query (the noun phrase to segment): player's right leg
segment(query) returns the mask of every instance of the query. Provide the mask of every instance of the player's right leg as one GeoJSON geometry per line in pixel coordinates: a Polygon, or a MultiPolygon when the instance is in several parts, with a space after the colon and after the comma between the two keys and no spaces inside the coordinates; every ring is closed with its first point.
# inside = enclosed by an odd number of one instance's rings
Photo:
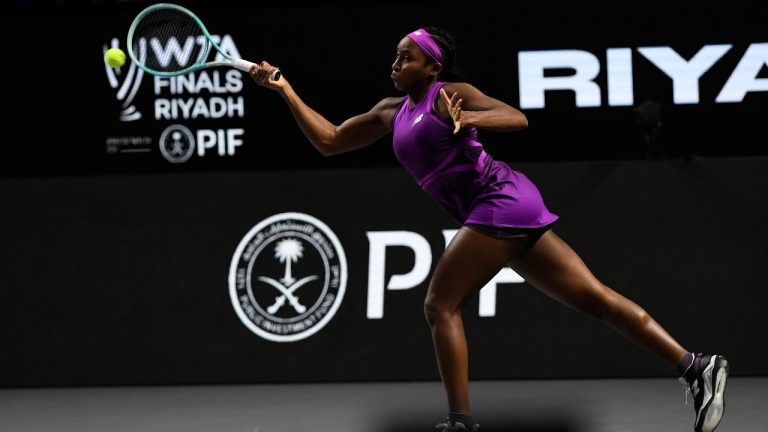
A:
{"type": "MultiPolygon", "coordinates": [[[[644,309],[600,282],[591,272],[575,252],[549,229],[532,247],[510,261],[510,266],[532,285],[549,296],[571,307],[604,321],[629,339],[660,356],[676,368],[688,353],[644,309]]],[[[684,374],[685,382],[694,396],[696,415],[695,428],[696,432],[711,432],[719,424],[724,408],[724,391],[728,373],[728,362],[724,357],[712,355],[693,362],[689,371],[684,374]]]]}

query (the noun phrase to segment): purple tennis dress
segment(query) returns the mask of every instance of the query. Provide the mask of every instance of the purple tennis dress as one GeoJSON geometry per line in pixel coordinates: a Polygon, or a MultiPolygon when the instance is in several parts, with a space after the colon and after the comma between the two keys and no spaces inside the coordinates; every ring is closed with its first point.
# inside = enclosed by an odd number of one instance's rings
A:
{"type": "Polygon", "coordinates": [[[553,223],[559,217],[548,211],[536,186],[523,174],[510,168],[506,163],[495,160],[483,150],[482,144],[477,141],[477,130],[473,128],[462,128],[458,134],[453,134],[454,126],[441,118],[434,110],[434,104],[444,83],[438,81],[414,107],[410,107],[409,98],[405,97],[393,118],[393,148],[398,159],[417,181],[421,188],[434,199],[461,224],[506,229],[510,228],[529,229],[544,227],[553,223]]]}

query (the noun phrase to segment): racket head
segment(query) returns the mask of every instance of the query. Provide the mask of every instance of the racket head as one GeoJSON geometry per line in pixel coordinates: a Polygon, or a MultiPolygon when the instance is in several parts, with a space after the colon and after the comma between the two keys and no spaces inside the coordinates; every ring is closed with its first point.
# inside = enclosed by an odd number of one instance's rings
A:
{"type": "Polygon", "coordinates": [[[134,63],[148,73],[155,75],[168,77],[181,75],[210,66],[223,65],[230,65],[230,56],[225,53],[215,44],[201,20],[188,9],[174,4],[160,3],[147,7],[138,14],[132,23],[128,33],[127,47],[129,56],[134,63]],[[229,61],[205,62],[212,47],[220,52],[229,61]]]}

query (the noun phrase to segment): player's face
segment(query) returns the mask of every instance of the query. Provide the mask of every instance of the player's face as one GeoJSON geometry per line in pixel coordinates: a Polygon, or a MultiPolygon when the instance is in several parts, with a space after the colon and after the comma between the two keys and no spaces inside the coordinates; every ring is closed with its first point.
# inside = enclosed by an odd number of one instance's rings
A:
{"type": "Polygon", "coordinates": [[[409,37],[404,37],[397,46],[395,61],[392,65],[392,70],[391,77],[396,88],[401,91],[408,92],[420,85],[422,85],[430,78],[430,74],[433,70],[433,64],[429,62],[418,46],[409,37]]]}

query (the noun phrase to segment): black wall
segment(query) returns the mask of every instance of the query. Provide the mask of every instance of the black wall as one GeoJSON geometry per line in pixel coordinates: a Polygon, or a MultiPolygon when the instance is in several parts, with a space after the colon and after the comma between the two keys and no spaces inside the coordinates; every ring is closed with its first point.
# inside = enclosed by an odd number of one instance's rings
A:
{"type": "MultiPolygon", "coordinates": [[[[531,127],[516,134],[481,133],[482,140],[498,159],[520,161],[623,160],[646,159],[647,149],[643,132],[635,126],[633,108],[650,99],[662,105],[662,125],[656,140],[668,158],[767,155],[761,126],[767,98],[768,65],[756,72],[753,89],[740,102],[720,103],[715,99],[751,48],[761,50],[768,41],[766,2],[732,2],[716,11],[697,3],[639,2],[608,4],[533,2],[493,5],[488,2],[374,2],[364,5],[349,2],[257,4],[246,6],[219,0],[214,7],[210,2],[183,2],[199,15],[213,34],[227,36],[244,58],[256,61],[265,59],[280,67],[303,99],[335,124],[366,111],[383,98],[398,95],[389,77],[396,45],[405,34],[423,25],[443,26],[456,33],[464,79],[487,94],[520,107],[520,52],[551,50],[574,50],[592,55],[601,67],[594,81],[601,91],[600,107],[577,107],[572,90],[547,91],[544,109],[524,109],[531,127]],[[675,103],[672,79],[638,51],[644,47],[668,47],[688,62],[707,45],[732,46],[697,80],[699,103],[675,103]],[[634,106],[609,106],[607,50],[618,48],[630,49],[634,106]]],[[[279,96],[236,73],[242,88],[230,94],[204,90],[171,95],[165,86],[156,96],[152,77],[144,74],[130,105],[143,115],[140,120],[120,121],[128,92],[121,99],[110,83],[101,55],[114,38],[124,50],[127,30],[134,16],[149,2],[105,2],[84,7],[57,2],[58,7],[4,6],[0,18],[8,62],[1,72],[5,86],[3,123],[12,130],[0,159],[1,175],[200,171],[204,170],[387,167],[398,165],[386,144],[330,159],[321,158],[306,142],[279,96]],[[193,130],[243,129],[233,155],[219,156],[214,149],[177,165],[169,162],[159,152],[161,132],[175,123],[193,130]],[[242,115],[215,119],[155,118],[157,99],[203,100],[207,102],[216,97],[242,97],[242,115]]],[[[546,76],[569,76],[573,69],[547,69],[546,76]]],[[[204,72],[212,81],[216,75],[223,81],[226,69],[204,72]]],[[[129,64],[114,79],[123,86],[129,64]]]]}
{"type": "MultiPolygon", "coordinates": [[[[409,289],[384,290],[382,318],[368,318],[372,270],[383,270],[381,285],[409,272],[418,261],[414,251],[404,246],[386,248],[386,262],[372,258],[372,233],[409,232],[428,243],[430,271],[445,246],[445,232],[458,226],[422,193],[393,157],[390,136],[363,150],[324,159],[307,143],[280,97],[237,73],[219,68],[190,76],[190,80],[231,78],[238,87],[228,93],[210,89],[174,94],[150,75],[129,79],[130,63],[117,72],[104,67],[103,51],[114,43],[123,49],[130,20],[149,2],[16,2],[0,4],[0,29],[4,42],[2,122],[4,135],[0,169],[0,386],[151,384],[417,379],[439,378],[422,308],[428,278],[409,289]],[[320,330],[299,340],[281,343],[262,338],[241,320],[230,292],[233,258],[244,237],[262,221],[287,211],[311,215],[334,231],[346,256],[346,292],[320,330]],[[211,102],[231,96],[240,111],[218,118],[158,118],[158,99],[211,102]],[[182,126],[190,130],[199,145],[185,161],[170,162],[161,152],[163,132],[182,126]],[[231,155],[214,147],[198,151],[206,131],[232,133],[231,155]]],[[[305,101],[335,124],[367,110],[384,97],[399,95],[388,78],[397,43],[406,33],[426,24],[446,27],[456,33],[464,79],[487,94],[520,107],[520,53],[572,49],[596,58],[601,68],[594,81],[602,93],[599,107],[578,107],[573,91],[547,91],[545,108],[523,108],[531,127],[513,135],[480,131],[487,152],[525,172],[540,188],[550,209],[561,217],[553,229],[572,245],[602,281],[643,306],[687,348],[728,354],[734,375],[766,375],[765,359],[768,216],[764,125],[768,60],[760,57],[768,41],[768,3],[734,2],[715,10],[697,3],[627,2],[604,6],[531,2],[498,6],[485,2],[327,2],[310,5],[292,1],[246,6],[230,1],[183,2],[200,16],[212,33],[226,37],[245,59],[275,63],[305,101]],[[676,103],[672,79],[639,52],[642,47],[668,47],[687,62],[707,46],[731,46],[697,81],[699,103],[676,103]],[[607,50],[619,48],[630,50],[634,105],[610,106],[608,96],[607,50]],[[661,125],[656,137],[661,161],[649,162],[645,132],[635,126],[635,107],[650,99],[661,105],[661,125]],[[756,88],[738,102],[720,103],[715,98],[747,57],[760,67],[751,79],[756,88]]],[[[637,377],[674,375],[668,365],[625,340],[604,325],[549,300],[526,283],[512,282],[496,286],[495,313],[480,313],[481,295],[471,300],[465,311],[473,378],[637,377]]],[[[285,267],[265,248],[251,281],[256,302],[272,302],[281,293],[258,283],[258,274],[278,278],[285,267]]],[[[295,262],[294,275],[325,274],[317,244],[303,242],[305,257],[295,262]]],[[[297,292],[301,303],[327,295],[317,280],[297,292]]],[[[565,68],[547,70],[547,77],[573,74],[565,68]]],[[[288,320],[292,308],[286,304],[276,314],[288,320]]]]}
{"type": "MultiPolygon", "coordinates": [[[[401,168],[340,171],[312,171],[6,179],[0,183],[3,206],[0,212],[0,306],[0,382],[3,386],[425,379],[438,378],[422,304],[428,279],[410,289],[385,291],[382,318],[367,319],[371,268],[384,263],[370,261],[369,232],[411,231],[427,240],[434,264],[445,245],[442,231],[457,228],[401,168]],[[253,333],[238,317],[230,295],[230,267],[239,243],[258,222],[282,212],[304,212],[324,222],[338,238],[348,262],[346,292],[333,318],[317,333],[295,342],[273,342],[253,333]]],[[[766,304],[768,224],[766,159],[725,161],[531,164],[515,165],[539,185],[549,208],[561,217],[553,229],[578,252],[601,281],[642,305],[689,350],[723,352],[731,358],[735,375],[765,375],[766,304]]],[[[498,285],[494,316],[479,317],[477,295],[464,310],[471,353],[472,378],[671,376],[675,372],[661,360],[631,344],[602,323],[559,305],[524,282],[498,285]]],[[[411,271],[417,258],[409,247],[390,247],[386,251],[385,279],[411,271]]],[[[304,256],[292,268],[296,278],[309,274],[314,249],[304,241],[304,256]]],[[[260,274],[283,275],[269,247],[256,264],[276,263],[260,274]]],[[[277,291],[254,281],[257,296],[270,302],[277,291]]],[[[319,296],[310,288],[296,292],[305,304],[319,296]]],[[[288,305],[276,315],[291,313],[288,305]]]]}

